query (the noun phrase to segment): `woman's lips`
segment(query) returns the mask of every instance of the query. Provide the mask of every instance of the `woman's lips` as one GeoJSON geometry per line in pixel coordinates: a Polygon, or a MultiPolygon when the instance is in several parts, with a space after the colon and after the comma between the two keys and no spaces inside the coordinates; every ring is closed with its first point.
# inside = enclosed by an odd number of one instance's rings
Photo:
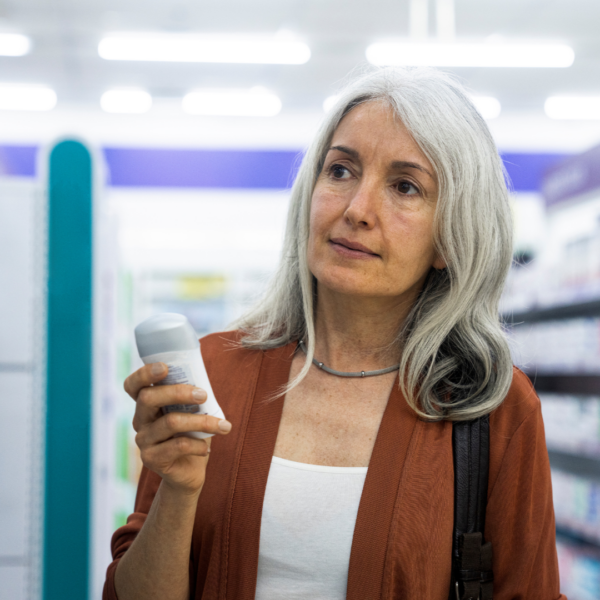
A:
{"type": "Polygon", "coordinates": [[[373,252],[368,248],[356,242],[352,242],[343,238],[334,238],[330,240],[331,247],[339,254],[346,257],[353,258],[365,259],[379,257],[379,255],[373,252]]]}

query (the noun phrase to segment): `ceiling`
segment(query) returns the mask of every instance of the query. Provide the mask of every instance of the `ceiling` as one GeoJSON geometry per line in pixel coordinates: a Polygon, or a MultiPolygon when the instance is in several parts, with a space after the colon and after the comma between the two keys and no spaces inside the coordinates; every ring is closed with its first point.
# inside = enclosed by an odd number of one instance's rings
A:
{"type": "MultiPolygon", "coordinates": [[[[320,110],[325,97],[333,93],[349,72],[366,65],[365,48],[372,41],[408,36],[409,1],[402,0],[118,0],[0,0],[0,30],[19,31],[31,37],[35,46],[29,55],[16,58],[0,57],[0,81],[48,84],[56,90],[60,105],[97,106],[100,95],[108,88],[119,86],[143,86],[154,96],[178,98],[194,87],[247,87],[261,85],[277,93],[283,101],[284,111],[320,110]],[[303,65],[248,65],[149,63],[102,60],[97,53],[97,44],[104,33],[119,31],[166,31],[248,33],[274,33],[283,29],[290,30],[305,40],[313,50],[311,60],[303,65]]],[[[573,46],[576,57],[573,66],[563,69],[453,69],[475,93],[497,96],[505,111],[542,111],[545,98],[552,94],[600,93],[600,2],[596,0],[455,0],[456,37],[480,41],[492,35],[512,40],[561,41],[573,46]]],[[[430,0],[430,22],[434,22],[434,0],[430,0]]]]}

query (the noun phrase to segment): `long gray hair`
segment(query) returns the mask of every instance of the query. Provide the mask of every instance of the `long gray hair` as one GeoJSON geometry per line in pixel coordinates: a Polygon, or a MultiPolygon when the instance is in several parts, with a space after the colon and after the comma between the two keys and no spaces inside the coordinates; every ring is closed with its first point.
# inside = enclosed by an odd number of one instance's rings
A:
{"type": "Polygon", "coordinates": [[[359,104],[371,101],[387,102],[434,167],[438,181],[439,194],[434,223],[434,239],[437,251],[448,266],[442,270],[431,270],[419,296],[395,340],[401,352],[399,383],[407,401],[420,417],[430,420],[468,420],[487,414],[501,404],[512,382],[512,363],[506,339],[499,319],[498,304],[512,256],[512,220],[504,168],[487,125],[460,84],[444,73],[431,69],[383,68],[364,75],[348,85],[335,106],[326,117],[317,135],[304,157],[292,190],[282,257],[277,271],[261,301],[231,326],[243,330],[242,345],[266,350],[304,338],[307,349],[307,359],[303,369],[286,387],[286,391],[296,386],[308,373],[315,349],[315,282],[307,263],[307,245],[312,194],[335,130],[345,115],[359,104]]]}

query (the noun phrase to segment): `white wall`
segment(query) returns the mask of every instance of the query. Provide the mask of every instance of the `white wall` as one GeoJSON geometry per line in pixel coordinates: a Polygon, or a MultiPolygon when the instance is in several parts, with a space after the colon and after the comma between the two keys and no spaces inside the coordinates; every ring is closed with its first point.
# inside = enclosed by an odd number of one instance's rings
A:
{"type": "MultiPolygon", "coordinates": [[[[324,116],[324,112],[288,111],[275,117],[256,118],[242,117],[203,117],[186,115],[181,110],[179,103],[168,101],[154,107],[150,113],[142,115],[118,115],[105,113],[100,110],[65,106],[46,113],[0,111],[0,143],[26,143],[37,144],[49,141],[65,134],[77,135],[99,145],[168,147],[223,148],[302,149],[309,146],[324,116]]],[[[498,118],[487,122],[500,151],[563,152],[582,152],[600,142],[600,121],[561,121],[548,118],[541,111],[505,112],[498,118]]]]}
{"type": "Polygon", "coordinates": [[[130,269],[206,271],[273,270],[279,260],[290,193],[283,191],[261,190],[244,191],[161,189],[135,189],[113,188],[109,193],[110,209],[118,222],[120,247],[123,265],[130,269]]]}

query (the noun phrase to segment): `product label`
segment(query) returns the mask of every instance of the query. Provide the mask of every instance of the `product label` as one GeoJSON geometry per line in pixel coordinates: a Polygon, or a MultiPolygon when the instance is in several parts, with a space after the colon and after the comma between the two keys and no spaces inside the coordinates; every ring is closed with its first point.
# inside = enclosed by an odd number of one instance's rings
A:
{"type": "Polygon", "coordinates": [[[179,404],[175,405],[170,405],[162,407],[163,414],[166,414],[172,412],[197,413],[201,412],[201,406],[196,404],[179,404]]]}
{"type": "MultiPolygon", "coordinates": [[[[169,371],[166,378],[154,385],[163,385],[186,384],[200,387],[207,392],[209,398],[202,404],[176,404],[162,407],[163,414],[171,412],[182,412],[190,414],[205,414],[221,419],[225,417],[215,397],[200,353],[196,350],[188,350],[159,353],[143,357],[144,364],[150,364],[156,362],[164,362],[168,367],[169,371]]],[[[193,432],[189,436],[204,438],[213,435],[205,433],[193,432]]]]}
{"type": "Polygon", "coordinates": [[[166,363],[169,369],[167,377],[160,382],[160,385],[188,384],[193,385],[194,383],[193,377],[189,364],[183,364],[175,365],[166,363]]]}
{"type": "MultiPolygon", "coordinates": [[[[158,385],[164,385],[187,384],[194,385],[194,379],[190,364],[172,364],[167,362],[168,369],[169,369],[167,377],[162,380],[158,385]]],[[[171,412],[198,413],[202,411],[202,406],[195,404],[177,404],[175,405],[164,406],[162,410],[163,414],[171,412]]]]}

